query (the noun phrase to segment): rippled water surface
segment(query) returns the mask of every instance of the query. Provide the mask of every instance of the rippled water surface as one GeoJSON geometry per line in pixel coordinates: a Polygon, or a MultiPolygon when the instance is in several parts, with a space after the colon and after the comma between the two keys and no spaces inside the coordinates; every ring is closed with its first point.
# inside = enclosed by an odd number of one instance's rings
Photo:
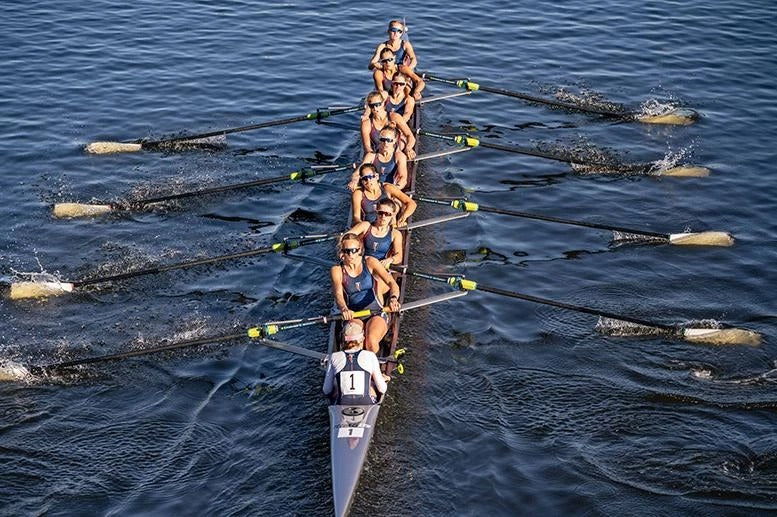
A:
{"type": "MultiPolygon", "coordinates": [[[[772,2],[725,3],[585,1],[556,6],[543,2],[423,3],[401,10],[344,3],[29,1],[4,5],[0,20],[1,216],[0,275],[9,283],[36,273],[78,279],[261,247],[286,236],[337,231],[345,224],[347,197],[336,189],[288,184],[198,198],[93,219],[61,220],[51,217],[52,203],[70,201],[120,202],[281,175],[325,159],[345,164],[360,157],[356,131],[304,122],[229,136],[226,150],[89,155],[82,148],[94,140],[129,140],[215,130],[307,113],[320,107],[354,105],[372,87],[366,65],[390,18],[406,18],[422,70],[538,95],[602,101],[632,109],[659,104],[694,108],[702,117],[690,126],[627,123],[538,106],[485,92],[426,106],[423,127],[444,132],[469,131],[487,142],[641,162],[665,159],[709,167],[710,177],[688,178],[576,174],[567,164],[483,148],[423,163],[418,190],[438,198],[466,195],[483,205],[666,233],[708,229],[730,231],[738,239],[732,248],[610,244],[610,232],[484,213],[415,232],[411,262],[418,270],[464,274],[482,284],[667,324],[710,319],[762,333],[762,346],[712,347],[659,336],[615,337],[596,332],[597,317],[478,292],[404,317],[402,344],[410,349],[404,376],[394,378],[354,506],[354,514],[750,514],[777,509],[775,291],[774,152],[776,43],[772,2]]],[[[323,374],[314,362],[245,343],[212,345],[84,367],[66,375],[0,383],[0,514],[328,514],[331,510],[328,420],[319,392],[323,374]]],[[[324,314],[331,307],[327,271],[274,255],[102,284],[49,300],[0,300],[0,359],[35,365],[144,348],[174,340],[233,333],[258,322],[324,314]]],[[[326,329],[313,327],[282,336],[290,343],[325,350],[326,329]]],[[[443,291],[446,286],[412,279],[409,299],[443,291]]],[[[448,143],[421,136],[422,151],[444,149],[448,143]]],[[[334,259],[330,245],[299,251],[334,259]]],[[[446,212],[444,207],[421,205],[421,218],[446,212]]],[[[332,120],[355,129],[358,117],[350,115],[332,120]]],[[[453,91],[446,85],[429,83],[429,95],[453,91]]],[[[341,188],[343,176],[329,175],[320,181],[341,188]]]]}

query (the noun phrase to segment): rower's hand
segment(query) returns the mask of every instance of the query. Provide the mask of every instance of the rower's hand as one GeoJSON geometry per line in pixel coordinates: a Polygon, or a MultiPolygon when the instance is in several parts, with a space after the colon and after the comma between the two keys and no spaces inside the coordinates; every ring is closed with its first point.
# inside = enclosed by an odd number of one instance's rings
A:
{"type": "Polygon", "coordinates": [[[405,152],[406,155],[409,160],[414,160],[416,157],[416,153],[414,149],[406,149],[405,152]]]}
{"type": "Polygon", "coordinates": [[[403,218],[401,218],[396,221],[396,225],[394,225],[398,228],[401,228],[407,226],[407,221],[403,218]]]}
{"type": "Polygon", "coordinates": [[[413,94],[413,98],[417,101],[420,101],[422,97],[421,93],[419,92],[413,94]]]}
{"type": "Polygon", "coordinates": [[[383,375],[382,373],[383,378],[385,382],[389,382],[391,381],[391,377],[388,375],[384,373],[383,375]]]}
{"type": "Polygon", "coordinates": [[[387,91],[381,91],[380,93],[382,97],[384,102],[385,102],[389,95],[387,91]]]}
{"type": "Polygon", "coordinates": [[[400,308],[400,304],[397,298],[391,298],[389,303],[389,307],[392,313],[393,312],[399,312],[400,308]]]}
{"type": "Polygon", "coordinates": [[[348,189],[352,192],[354,192],[358,187],[358,180],[351,180],[348,184],[348,189]]]}
{"type": "Polygon", "coordinates": [[[393,260],[389,258],[381,260],[380,261],[380,262],[385,269],[389,270],[392,264],[393,264],[393,260]]]}
{"type": "Polygon", "coordinates": [[[345,310],[341,311],[342,320],[344,321],[348,321],[353,319],[353,311],[350,310],[346,308],[345,310]]]}

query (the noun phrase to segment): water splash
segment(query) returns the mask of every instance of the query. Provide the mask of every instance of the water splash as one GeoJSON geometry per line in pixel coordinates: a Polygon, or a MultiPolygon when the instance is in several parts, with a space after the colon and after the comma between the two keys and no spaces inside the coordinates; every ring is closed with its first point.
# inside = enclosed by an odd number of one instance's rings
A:
{"type": "Polygon", "coordinates": [[[572,104],[578,106],[582,109],[590,109],[608,111],[616,113],[628,113],[629,109],[622,104],[606,99],[604,95],[596,91],[585,88],[580,89],[577,93],[570,91],[562,87],[554,92],[554,97],[560,101],[572,104]]]}
{"type": "Polygon", "coordinates": [[[610,318],[600,317],[595,327],[595,330],[606,335],[620,337],[653,336],[663,335],[669,333],[666,329],[638,324],[610,318]]]}
{"type": "Polygon", "coordinates": [[[628,244],[644,244],[663,243],[667,242],[666,238],[642,234],[637,234],[618,231],[613,230],[612,245],[618,246],[628,244]]]}
{"type": "Polygon", "coordinates": [[[0,381],[16,381],[28,383],[32,381],[33,377],[32,373],[21,364],[10,360],[0,360],[0,381]]]}

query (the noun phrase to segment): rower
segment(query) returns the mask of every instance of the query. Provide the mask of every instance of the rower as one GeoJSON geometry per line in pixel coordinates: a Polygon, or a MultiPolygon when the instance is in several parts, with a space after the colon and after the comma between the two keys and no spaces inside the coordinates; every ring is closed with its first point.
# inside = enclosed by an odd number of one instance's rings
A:
{"type": "Polygon", "coordinates": [[[412,81],[412,88],[410,88],[410,93],[415,100],[420,100],[422,91],[425,87],[425,83],[422,78],[411,69],[405,66],[397,66],[394,52],[388,48],[384,48],[380,53],[380,66],[375,69],[373,73],[373,78],[376,90],[380,93],[384,99],[387,98],[392,88],[392,83],[398,74],[402,74],[412,81]]]}
{"type": "Polygon", "coordinates": [[[364,154],[378,151],[380,141],[380,131],[387,127],[396,127],[402,135],[402,140],[400,144],[400,149],[407,150],[410,159],[416,158],[414,150],[416,141],[416,137],[401,114],[387,112],[384,99],[379,92],[374,91],[366,96],[367,112],[362,118],[360,129],[364,154]]]}
{"type": "MultiPolygon", "coordinates": [[[[395,128],[387,127],[381,130],[379,139],[380,143],[377,152],[371,153],[367,153],[363,159],[362,164],[370,163],[374,165],[379,175],[379,181],[383,184],[393,184],[400,190],[405,188],[407,184],[407,155],[397,148],[398,133],[395,128]]],[[[355,191],[358,185],[359,179],[358,169],[352,175],[348,186],[351,191],[355,191]]]]}
{"type": "Polygon", "coordinates": [[[395,204],[399,205],[400,209],[397,219],[397,226],[403,226],[416,209],[417,203],[393,184],[388,183],[384,184],[380,183],[378,171],[373,163],[364,163],[357,170],[360,187],[352,193],[352,220],[354,224],[364,221],[371,223],[377,219],[377,203],[384,198],[390,200],[395,204]]]}
{"type": "Polygon", "coordinates": [[[377,219],[372,222],[363,221],[355,225],[348,232],[361,236],[366,256],[377,258],[386,269],[395,264],[402,264],[403,254],[403,237],[400,231],[392,227],[392,223],[396,206],[392,200],[383,198],[377,202],[377,219]]]}
{"type": "Polygon", "coordinates": [[[399,286],[391,275],[376,258],[363,256],[362,242],[358,235],[346,233],[341,240],[339,252],[341,263],[332,267],[330,271],[334,299],[337,307],[341,311],[343,321],[353,320],[354,311],[370,310],[376,312],[365,323],[365,348],[377,354],[381,341],[388,331],[388,315],[384,311],[383,302],[388,293],[388,307],[391,312],[399,312],[399,286]]]}
{"type": "Polygon", "coordinates": [[[388,40],[378,45],[368,67],[369,70],[374,70],[380,66],[380,52],[385,48],[392,50],[396,56],[396,61],[399,66],[404,66],[413,71],[417,65],[417,60],[411,43],[407,40],[402,39],[403,34],[406,32],[406,28],[400,20],[391,20],[388,25],[387,36],[388,34],[388,40]]]}
{"type": "Polygon", "coordinates": [[[378,403],[380,399],[387,389],[386,381],[390,379],[381,372],[379,362],[375,353],[363,349],[365,339],[363,324],[360,320],[352,320],[344,324],[343,332],[344,350],[332,353],[329,358],[323,387],[323,391],[335,405],[369,405],[378,403]]]}
{"type": "Polygon", "coordinates": [[[410,95],[409,80],[405,74],[399,73],[394,76],[391,84],[391,88],[385,102],[386,110],[389,114],[395,113],[401,116],[407,124],[410,120],[415,108],[415,99],[410,95]]]}

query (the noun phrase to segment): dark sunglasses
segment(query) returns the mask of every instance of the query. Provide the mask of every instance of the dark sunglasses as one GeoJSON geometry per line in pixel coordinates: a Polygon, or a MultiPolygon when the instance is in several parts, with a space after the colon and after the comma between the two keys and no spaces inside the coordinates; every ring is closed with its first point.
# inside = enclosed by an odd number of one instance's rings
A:
{"type": "Polygon", "coordinates": [[[401,86],[403,87],[407,84],[403,82],[402,83],[396,82],[392,82],[392,86],[401,86]]]}
{"type": "Polygon", "coordinates": [[[343,248],[342,251],[343,254],[351,255],[356,254],[360,252],[360,248],[343,248]]]}
{"type": "Polygon", "coordinates": [[[393,215],[393,213],[388,211],[376,211],[376,214],[380,216],[382,216],[389,217],[393,215]]]}
{"type": "Polygon", "coordinates": [[[377,103],[370,103],[367,105],[371,108],[376,108],[382,105],[384,103],[380,102],[375,102],[377,103]]]}
{"type": "Polygon", "coordinates": [[[389,32],[400,33],[400,35],[403,31],[404,30],[394,27],[393,27],[389,29],[389,32]]]}
{"type": "Polygon", "coordinates": [[[373,174],[370,174],[362,176],[360,178],[361,181],[366,181],[375,178],[375,175],[373,174]]]}
{"type": "Polygon", "coordinates": [[[380,59],[379,63],[389,63],[394,62],[395,57],[392,57],[388,58],[380,59]]]}
{"type": "Polygon", "coordinates": [[[381,137],[379,138],[380,142],[385,142],[390,143],[394,141],[394,139],[386,137],[381,137]]]}

